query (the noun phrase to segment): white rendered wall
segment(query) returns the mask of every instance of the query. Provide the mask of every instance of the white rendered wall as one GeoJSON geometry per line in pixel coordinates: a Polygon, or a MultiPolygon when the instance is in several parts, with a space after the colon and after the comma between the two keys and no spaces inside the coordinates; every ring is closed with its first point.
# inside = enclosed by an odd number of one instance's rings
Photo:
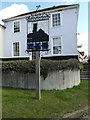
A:
{"type": "MultiPolygon", "coordinates": [[[[76,86],[80,84],[80,70],[59,70],[61,71],[49,72],[47,77],[45,80],[42,75],[41,77],[41,81],[40,83],[41,89],[48,90],[59,90],[69,88],[73,88],[71,87],[76,86]]],[[[2,86],[8,87],[6,86],[16,88],[33,89],[36,89],[35,80],[35,75],[34,73],[30,73],[24,74],[20,72],[16,72],[12,71],[10,72],[5,73],[4,71],[2,78],[2,80],[3,78],[2,83],[3,81],[2,86]]]]}
{"type": "MultiPolygon", "coordinates": [[[[88,32],[88,57],[90,58],[90,30],[89,30],[89,32],[88,32]]],[[[90,28],[89,28],[90,29],[90,28]]]]}
{"type": "Polygon", "coordinates": [[[21,29],[20,28],[21,31],[17,33],[13,33],[13,22],[15,21],[10,21],[5,23],[6,30],[5,31],[5,40],[4,53],[4,57],[14,57],[13,54],[13,46],[12,48],[13,44],[12,46],[13,42],[15,42],[19,41],[20,45],[20,56],[18,57],[24,57],[28,56],[25,52],[25,51],[27,48],[27,23],[25,19],[20,19],[20,23],[21,29]]]}
{"type": "Polygon", "coordinates": [[[62,42],[63,50],[63,54],[77,54],[77,35],[76,37],[77,29],[77,16],[76,9],[71,9],[73,10],[62,11],[62,32],[63,30],[62,35],[62,39],[63,37],[62,42]]]}
{"type": "Polygon", "coordinates": [[[0,27],[0,58],[4,57],[3,56],[3,47],[4,35],[4,29],[1,25],[0,27]]]}
{"type": "MultiPolygon", "coordinates": [[[[44,54],[42,53],[43,58],[45,55],[45,57],[48,56],[55,56],[70,55],[75,55],[79,54],[77,52],[77,35],[76,37],[77,29],[77,10],[75,9],[67,9],[69,10],[64,10],[60,12],[61,16],[61,26],[59,27],[52,27],[51,17],[53,13],[51,14],[49,22],[49,27],[48,25],[47,28],[48,29],[46,32],[48,31],[49,35],[49,41],[50,39],[49,43],[49,47],[50,51],[47,53],[48,52],[44,52],[47,54],[44,54]],[[62,50],[62,54],[54,55],[53,52],[53,37],[57,37],[60,36],[61,38],[62,50]]],[[[43,26],[43,29],[46,29],[45,27],[46,27],[44,24],[45,24],[45,23],[41,26],[43,26]]]]}

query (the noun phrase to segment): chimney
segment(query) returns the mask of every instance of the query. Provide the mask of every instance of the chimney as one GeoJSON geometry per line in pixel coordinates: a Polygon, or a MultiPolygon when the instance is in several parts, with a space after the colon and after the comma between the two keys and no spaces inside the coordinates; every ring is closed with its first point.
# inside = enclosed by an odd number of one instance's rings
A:
{"type": "Polygon", "coordinates": [[[34,23],[33,26],[33,33],[37,32],[37,23],[34,23]]]}

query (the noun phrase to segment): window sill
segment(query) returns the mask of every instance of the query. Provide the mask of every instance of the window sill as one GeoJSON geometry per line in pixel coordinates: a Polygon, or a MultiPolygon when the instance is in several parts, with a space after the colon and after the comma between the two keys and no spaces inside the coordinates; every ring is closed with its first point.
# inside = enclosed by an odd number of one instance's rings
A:
{"type": "Polygon", "coordinates": [[[21,31],[19,32],[13,32],[13,34],[17,34],[22,32],[21,31]]]}
{"type": "Polygon", "coordinates": [[[50,27],[53,29],[57,28],[61,28],[62,26],[61,24],[60,26],[50,27]]]}
{"type": "Polygon", "coordinates": [[[53,56],[57,56],[64,55],[62,53],[60,54],[53,54],[53,56]]]}

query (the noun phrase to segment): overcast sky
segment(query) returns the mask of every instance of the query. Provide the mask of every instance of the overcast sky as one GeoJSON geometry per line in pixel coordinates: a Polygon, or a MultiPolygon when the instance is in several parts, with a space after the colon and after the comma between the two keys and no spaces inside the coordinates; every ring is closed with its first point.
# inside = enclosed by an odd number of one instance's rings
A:
{"type": "Polygon", "coordinates": [[[39,0],[36,1],[38,2],[34,2],[37,0],[33,0],[33,2],[30,1],[32,0],[14,0],[14,2],[11,1],[13,0],[1,0],[2,2],[0,4],[1,5],[0,8],[0,23],[3,24],[1,21],[1,19],[2,19],[14,16],[20,14],[35,10],[36,10],[36,5],[41,5],[41,8],[39,9],[47,8],[45,7],[50,7],[55,5],[68,4],[72,4],[79,3],[80,5],[79,14],[78,23],[78,27],[77,32],[81,33],[80,34],[79,36],[78,34],[78,44],[82,44],[82,48],[78,50],[82,51],[85,51],[85,54],[88,54],[88,0],[80,0],[82,1],[84,2],[81,2],[77,0],[63,0],[63,2],[60,2],[60,0],[52,0],[52,3],[51,1],[50,3],[51,0],[44,0],[44,2],[39,2],[42,0],[37,1],[39,0]]]}

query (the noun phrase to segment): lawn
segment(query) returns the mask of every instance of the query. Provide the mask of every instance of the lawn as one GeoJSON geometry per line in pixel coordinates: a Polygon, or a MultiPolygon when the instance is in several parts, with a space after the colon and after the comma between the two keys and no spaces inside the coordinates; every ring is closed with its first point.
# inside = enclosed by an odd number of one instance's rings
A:
{"type": "Polygon", "coordinates": [[[42,90],[41,92],[41,96],[42,96],[40,100],[36,100],[36,91],[34,90],[26,90],[10,88],[3,88],[2,93],[3,94],[2,99],[3,100],[2,105],[2,112],[3,118],[59,118],[66,114],[70,112],[72,112],[78,109],[80,109],[84,107],[88,104],[88,82],[86,81],[81,81],[80,85],[72,88],[69,88],[65,90],[54,90],[46,91],[42,90]]]}

